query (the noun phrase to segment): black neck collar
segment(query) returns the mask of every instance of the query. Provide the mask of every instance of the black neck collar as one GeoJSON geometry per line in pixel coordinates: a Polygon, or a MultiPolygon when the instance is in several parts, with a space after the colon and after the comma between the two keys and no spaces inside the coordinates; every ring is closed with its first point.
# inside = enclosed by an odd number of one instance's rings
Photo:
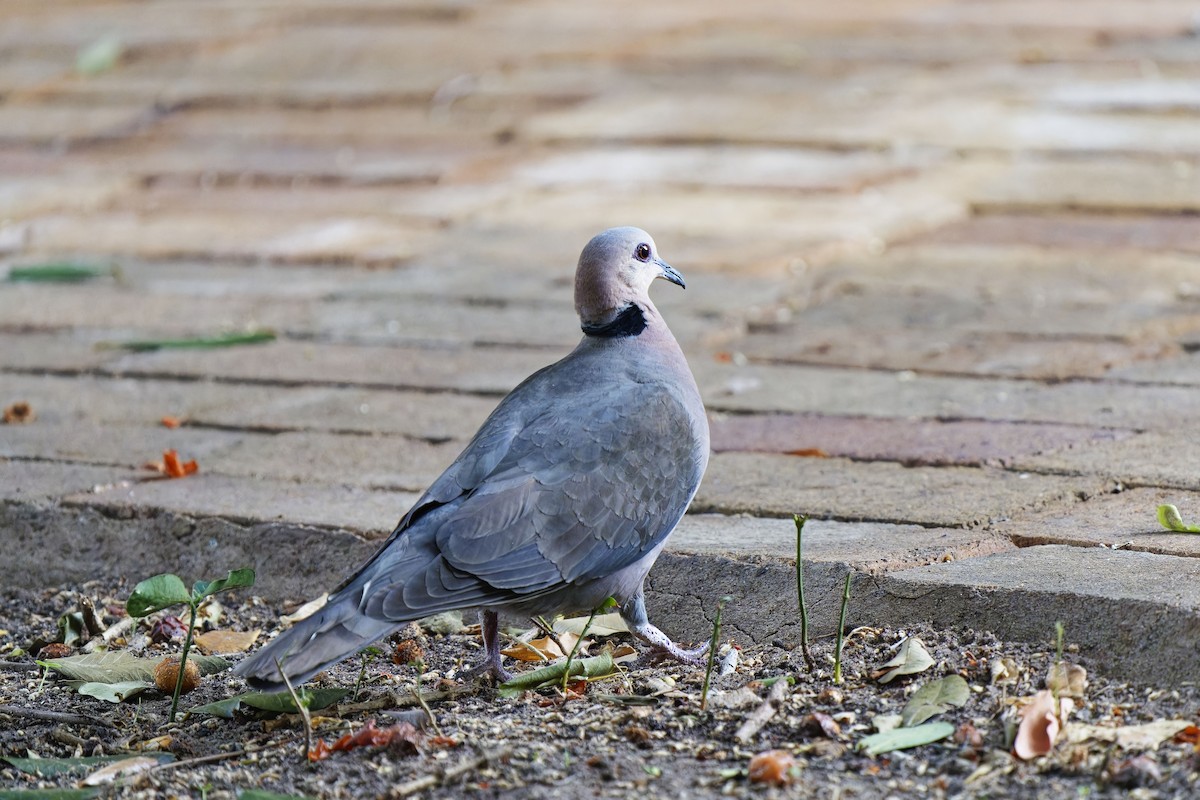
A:
{"type": "Polygon", "coordinates": [[[581,328],[584,334],[591,337],[606,338],[616,338],[640,335],[647,326],[646,318],[641,307],[636,304],[630,304],[620,311],[610,322],[596,325],[582,324],[581,328]]]}

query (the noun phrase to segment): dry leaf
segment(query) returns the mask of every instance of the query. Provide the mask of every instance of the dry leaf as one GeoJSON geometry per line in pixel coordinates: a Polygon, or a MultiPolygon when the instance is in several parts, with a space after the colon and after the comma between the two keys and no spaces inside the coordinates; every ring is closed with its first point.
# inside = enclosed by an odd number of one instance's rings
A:
{"type": "Polygon", "coordinates": [[[1003,684],[1015,682],[1019,678],[1020,670],[1018,665],[1014,659],[1010,657],[1001,657],[993,660],[990,664],[991,679],[993,684],[1003,684]]]}
{"type": "MultiPolygon", "coordinates": [[[[546,636],[525,642],[519,641],[512,646],[501,651],[503,655],[522,661],[531,662],[540,662],[553,661],[566,656],[575,645],[579,638],[574,634],[565,632],[557,635],[567,652],[564,652],[554,640],[546,636]]],[[[575,655],[586,655],[584,646],[582,644],[575,655]]]]}
{"type": "Polygon", "coordinates": [[[32,422],[36,419],[36,415],[28,402],[14,402],[3,410],[3,422],[6,424],[23,424],[32,422]]]}
{"type": "Polygon", "coordinates": [[[621,615],[617,612],[595,615],[588,626],[588,616],[569,617],[557,620],[552,627],[556,633],[568,632],[577,635],[582,635],[584,626],[587,626],[589,635],[603,637],[630,632],[621,615]]]}
{"type": "Polygon", "coordinates": [[[1167,720],[1163,719],[1143,724],[1114,727],[1084,724],[1073,724],[1066,732],[1065,741],[1074,744],[1090,741],[1110,742],[1125,750],[1154,750],[1163,742],[1176,737],[1185,731],[1191,724],[1185,720],[1167,720]]]}
{"type": "Polygon", "coordinates": [[[162,426],[171,429],[177,429],[183,425],[183,419],[179,417],[167,415],[162,417],[160,421],[162,426]]]}
{"type": "Polygon", "coordinates": [[[205,654],[230,653],[245,652],[252,646],[262,631],[256,630],[242,632],[222,630],[213,630],[194,636],[194,642],[205,654]]]}
{"type": "Polygon", "coordinates": [[[133,757],[111,763],[97,770],[86,777],[80,784],[85,787],[112,784],[116,779],[142,772],[159,765],[159,760],[151,757],[133,757]]]}
{"type": "Polygon", "coordinates": [[[619,664],[630,663],[637,660],[638,656],[637,650],[632,646],[628,644],[622,644],[612,649],[612,656],[614,664],[619,664]]]}
{"type": "Polygon", "coordinates": [[[281,622],[288,624],[292,624],[310,616],[325,605],[329,594],[326,593],[315,599],[304,604],[291,614],[280,617],[281,622]]]}
{"type": "Polygon", "coordinates": [[[1045,681],[1045,687],[1057,696],[1082,699],[1087,686],[1087,674],[1085,669],[1079,665],[1061,661],[1051,665],[1045,681]]]}
{"type": "Polygon", "coordinates": [[[887,683],[899,676],[920,673],[933,665],[934,661],[925,648],[922,642],[917,637],[909,637],[903,641],[896,656],[882,665],[873,676],[881,683],[887,683]]]}
{"type": "Polygon", "coordinates": [[[182,462],[174,449],[168,449],[163,455],[164,473],[172,478],[181,478],[194,473],[198,471],[197,461],[193,460],[186,462],[182,462]]]}
{"type": "Polygon", "coordinates": [[[748,769],[748,776],[751,783],[764,783],[779,786],[790,784],[794,779],[798,770],[794,757],[789,752],[782,750],[771,750],[756,754],[751,758],[748,769]]]}
{"type": "Polygon", "coordinates": [[[801,457],[805,457],[826,458],[830,457],[829,453],[819,448],[802,448],[784,451],[784,455],[789,455],[801,457]]]}
{"type": "Polygon", "coordinates": [[[1050,753],[1073,706],[1071,699],[1063,698],[1056,701],[1050,690],[1042,690],[1033,697],[1031,702],[1021,709],[1021,720],[1014,743],[1014,753],[1023,760],[1027,760],[1050,753]]]}

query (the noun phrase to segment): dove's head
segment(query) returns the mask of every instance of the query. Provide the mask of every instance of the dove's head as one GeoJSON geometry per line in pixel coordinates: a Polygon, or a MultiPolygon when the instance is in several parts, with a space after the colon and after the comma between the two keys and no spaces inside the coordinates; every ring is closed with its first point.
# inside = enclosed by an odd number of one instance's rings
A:
{"type": "Polygon", "coordinates": [[[594,237],[582,251],[576,272],[575,287],[575,307],[584,323],[603,320],[632,304],[643,306],[649,305],[648,290],[653,281],[660,278],[684,287],[683,277],[671,266],[659,258],[657,248],[651,236],[643,230],[632,227],[620,227],[607,230],[594,237]]]}

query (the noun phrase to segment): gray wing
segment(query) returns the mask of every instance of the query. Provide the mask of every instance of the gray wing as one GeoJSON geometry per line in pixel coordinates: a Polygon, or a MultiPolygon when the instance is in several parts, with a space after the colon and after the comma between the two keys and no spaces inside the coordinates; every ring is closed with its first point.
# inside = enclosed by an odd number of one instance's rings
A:
{"type": "Polygon", "coordinates": [[[400,620],[453,608],[509,602],[611,574],[637,561],[667,536],[683,514],[699,482],[707,454],[704,440],[682,399],[665,384],[620,379],[590,380],[585,391],[570,391],[540,373],[520,387],[495,411],[466,449],[408,513],[388,543],[343,591],[361,590],[360,606],[369,616],[400,620]]]}

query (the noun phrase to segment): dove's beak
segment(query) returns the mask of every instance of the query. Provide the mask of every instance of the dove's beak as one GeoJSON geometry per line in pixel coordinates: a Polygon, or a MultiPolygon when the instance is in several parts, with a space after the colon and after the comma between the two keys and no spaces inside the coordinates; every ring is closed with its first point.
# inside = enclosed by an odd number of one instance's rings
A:
{"type": "Polygon", "coordinates": [[[654,263],[660,268],[661,272],[659,277],[686,289],[686,285],[683,276],[676,270],[668,264],[661,260],[656,258],[654,263]]]}

